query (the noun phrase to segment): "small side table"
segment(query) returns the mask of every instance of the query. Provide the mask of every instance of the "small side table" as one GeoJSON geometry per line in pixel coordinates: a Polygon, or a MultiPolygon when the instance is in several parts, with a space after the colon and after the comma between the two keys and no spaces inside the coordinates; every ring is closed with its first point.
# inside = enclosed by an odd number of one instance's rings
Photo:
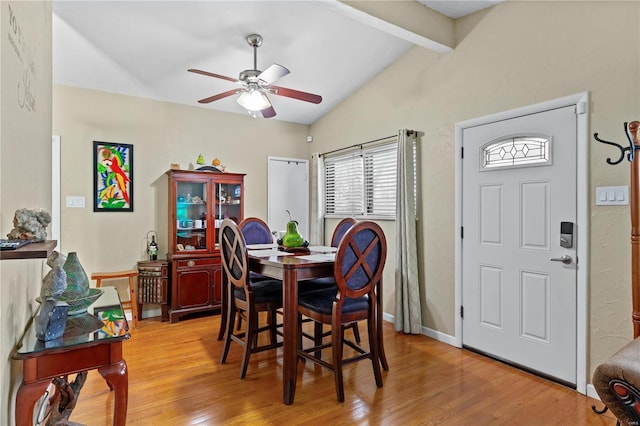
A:
{"type": "Polygon", "coordinates": [[[170,267],[171,263],[166,260],[155,260],[153,261],[142,261],[138,262],[138,303],[137,307],[138,313],[138,318],[142,320],[142,308],[143,304],[160,304],[162,313],[162,322],[169,321],[168,308],[168,289],[170,288],[169,281],[171,276],[170,267]]]}
{"type": "Polygon", "coordinates": [[[14,351],[12,358],[23,362],[23,380],[17,392],[15,406],[16,426],[32,426],[34,405],[54,379],[76,373],[84,374],[87,370],[97,369],[114,392],[113,415],[113,426],[125,426],[128,401],[128,374],[126,362],[123,357],[122,343],[130,337],[128,326],[117,290],[113,287],[103,287],[104,292],[88,309],[87,313],[68,317],[64,334],[61,338],[51,341],[41,341],[36,338],[34,320],[29,324],[23,337],[14,351]]]}

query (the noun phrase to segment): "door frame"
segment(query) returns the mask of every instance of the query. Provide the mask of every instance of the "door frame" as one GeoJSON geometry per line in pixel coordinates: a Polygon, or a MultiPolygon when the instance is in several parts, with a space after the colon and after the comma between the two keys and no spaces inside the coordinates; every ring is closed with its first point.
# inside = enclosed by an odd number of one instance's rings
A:
{"type": "Polygon", "coordinates": [[[61,205],[60,207],[61,192],[61,139],[59,135],[52,135],[52,174],[51,181],[52,207],[51,214],[52,218],[51,227],[51,239],[57,241],[55,249],[59,249],[61,245],[61,205]]]}
{"type": "Polygon", "coordinates": [[[576,249],[578,265],[577,269],[576,352],[576,390],[583,394],[587,393],[587,347],[588,315],[589,229],[588,151],[589,111],[589,92],[583,92],[577,94],[507,111],[497,113],[456,123],[455,130],[455,235],[455,328],[454,346],[462,347],[462,320],[460,313],[462,302],[462,242],[461,238],[463,193],[462,188],[462,169],[463,165],[461,156],[464,129],[538,113],[548,110],[575,105],[577,115],[577,149],[576,153],[577,171],[577,228],[576,249]]]}

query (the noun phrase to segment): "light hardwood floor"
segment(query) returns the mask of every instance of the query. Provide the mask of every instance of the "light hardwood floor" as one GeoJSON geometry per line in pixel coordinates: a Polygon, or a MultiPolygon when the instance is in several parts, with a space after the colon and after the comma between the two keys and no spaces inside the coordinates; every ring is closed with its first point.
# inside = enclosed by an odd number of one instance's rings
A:
{"type": "MultiPolygon", "coordinates": [[[[378,390],[375,385],[371,364],[365,361],[346,366],[344,375],[346,402],[337,403],[332,372],[309,363],[300,363],[295,403],[289,407],[282,403],[280,349],[252,355],[246,378],[239,380],[241,348],[233,341],[226,365],[219,364],[222,343],[216,340],[219,323],[219,315],[182,320],[176,324],[163,323],[157,318],[141,320],[123,347],[129,370],[129,397],[127,425],[228,425],[233,424],[268,425],[607,425],[615,425],[615,418],[609,413],[598,415],[592,412],[591,405],[603,406],[599,402],[565,387],[471,352],[440,343],[424,336],[406,335],[394,332],[392,323],[384,323],[385,346],[391,370],[383,372],[384,386],[378,390]]],[[[97,372],[91,371],[70,420],[91,426],[112,424],[113,395],[97,372]]]]}

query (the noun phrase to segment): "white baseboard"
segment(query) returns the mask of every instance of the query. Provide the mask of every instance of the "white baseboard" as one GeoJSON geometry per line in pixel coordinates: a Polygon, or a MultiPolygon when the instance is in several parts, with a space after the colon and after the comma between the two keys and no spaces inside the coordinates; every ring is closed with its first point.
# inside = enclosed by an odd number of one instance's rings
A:
{"type": "MultiPolygon", "coordinates": [[[[138,320],[154,317],[158,317],[162,315],[162,312],[160,308],[156,308],[154,309],[143,309],[142,316],[143,317],[138,320]]],[[[125,316],[128,322],[132,321],[132,315],[131,311],[127,310],[125,312],[125,316]]]]}
{"type": "MultiPolygon", "coordinates": [[[[457,346],[455,343],[455,337],[451,336],[435,330],[422,326],[422,334],[435,340],[448,344],[452,346],[457,346]]],[[[383,320],[388,322],[395,323],[395,316],[387,313],[383,313],[383,320]]]]}
{"type": "Polygon", "coordinates": [[[440,342],[448,344],[455,347],[459,347],[455,341],[455,337],[435,330],[422,326],[422,334],[440,342]]]}
{"type": "Polygon", "coordinates": [[[587,397],[588,396],[599,401],[601,400],[594,387],[593,384],[587,384],[587,390],[586,388],[587,393],[587,397]]]}
{"type": "Polygon", "coordinates": [[[142,319],[154,317],[158,317],[162,315],[162,312],[160,308],[153,308],[155,309],[151,309],[143,310],[142,315],[142,319]]]}

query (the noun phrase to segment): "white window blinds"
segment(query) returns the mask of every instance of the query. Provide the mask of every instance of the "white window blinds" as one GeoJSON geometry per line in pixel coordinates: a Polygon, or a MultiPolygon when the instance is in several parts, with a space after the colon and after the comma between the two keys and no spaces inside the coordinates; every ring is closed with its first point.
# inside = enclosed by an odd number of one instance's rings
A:
{"type": "Polygon", "coordinates": [[[375,148],[364,152],[365,178],[364,188],[367,205],[366,215],[370,215],[388,217],[395,217],[396,207],[397,155],[397,143],[393,143],[379,148],[375,148]]]}
{"type": "Polygon", "coordinates": [[[391,218],[395,218],[396,193],[397,143],[395,137],[391,141],[368,148],[362,148],[348,153],[324,159],[325,173],[325,216],[330,217],[342,217],[347,216],[391,218]]]}
{"type": "Polygon", "coordinates": [[[363,191],[364,175],[364,169],[362,157],[359,153],[352,153],[352,154],[335,157],[325,160],[325,212],[327,215],[346,216],[362,215],[364,210],[364,195],[363,191]]]}

